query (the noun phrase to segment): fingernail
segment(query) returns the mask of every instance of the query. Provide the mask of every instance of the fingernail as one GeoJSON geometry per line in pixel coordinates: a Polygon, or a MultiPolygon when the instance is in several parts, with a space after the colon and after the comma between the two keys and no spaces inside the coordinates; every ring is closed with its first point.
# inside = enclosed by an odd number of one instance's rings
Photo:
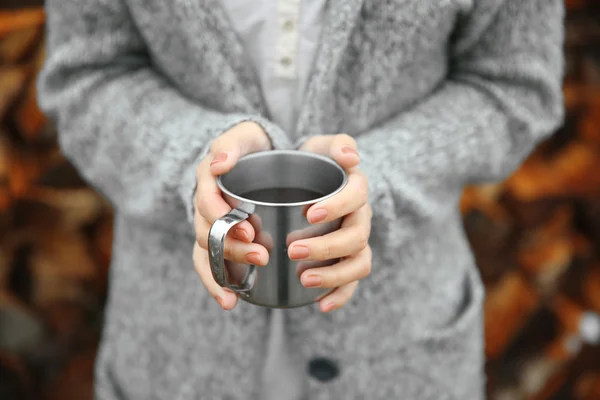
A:
{"type": "Polygon", "coordinates": [[[228,154],[224,152],[220,152],[214,157],[210,165],[212,166],[213,165],[218,163],[223,162],[227,159],[228,155],[228,154]]]}
{"type": "Polygon", "coordinates": [[[259,253],[253,252],[252,253],[248,253],[245,257],[246,261],[251,264],[258,265],[262,265],[263,263],[259,253]]]}
{"type": "Polygon", "coordinates": [[[358,153],[354,148],[348,146],[341,148],[342,153],[347,154],[352,154],[357,156],[360,157],[358,153]]]}
{"type": "Polygon", "coordinates": [[[216,301],[217,301],[222,308],[223,308],[223,301],[221,297],[219,296],[215,296],[216,301]]]}
{"type": "Polygon", "coordinates": [[[309,276],[304,276],[302,279],[302,284],[306,287],[316,287],[321,286],[322,282],[322,278],[320,276],[316,275],[307,275],[309,276]]]}
{"type": "Polygon", "coordinates": [[[310,253],[308,247],[300,245],[294,245],[289,251],[289,257],[294,260],[297,260],[304,259],[308,258],[310,253]]]}
{"type": "Polygon", "coordinates": [[[243,229],[241,228],[236,228],[234,232],[234,236],[237,238],[246,242],[250,242],[248,233],[243,229]]]}
{"type": "Polygon", "coordinates": [[[333,302],[327,302],[323,307],[323,312],[329,312],[334,309],[335,305],[335,303],[333,302]]]}
{"type": "Polygon", "coordinates": [[[319,209],[312,210],[309,212],[307,217],[310,223],[317,223],[322,221],[326,219],[328,212],[326,209],[322,208],[317,208],[319,209]]]}

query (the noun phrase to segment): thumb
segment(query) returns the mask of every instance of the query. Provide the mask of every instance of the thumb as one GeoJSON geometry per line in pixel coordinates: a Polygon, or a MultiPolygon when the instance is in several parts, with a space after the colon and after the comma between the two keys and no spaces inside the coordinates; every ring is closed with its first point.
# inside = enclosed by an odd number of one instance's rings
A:
{"type": "Polygon", "coordinates": [[[268,150],[272,147],[269,138],[262,128],[257,124],[253,122],[243,122],[233,127],[216,139],[211,146],[211,155],[210,172],[215,176],[224,174],[230,171],[236,164],[241,157],[251,153],[268,150]]]}
{"type": "Polygon", "coordinates": [[[357,145],[355,139],[349,135],[345,134],[339,134],[335,135],[331,135],[317,136],[310,139],[301,147],[301,150],[308,151],[324,155],[330,157],[343,167],[346,169],[354,167],[358,165],[360,161],[360,157],[357,150],[357,145]]]}

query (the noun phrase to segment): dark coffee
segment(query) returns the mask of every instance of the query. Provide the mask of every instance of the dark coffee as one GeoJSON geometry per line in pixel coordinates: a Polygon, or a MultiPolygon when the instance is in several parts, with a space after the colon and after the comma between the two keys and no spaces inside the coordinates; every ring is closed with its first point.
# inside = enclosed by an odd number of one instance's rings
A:
{"type": "Polygon", "coordinates": [[[264,202],[281,204],[284,203],[292,203],[316,200],[324,195],[312,190],[292,188],[274,188],[272,189],[264,189],[256,190],[245,193],[241,196],[250,200],[264,202]]]}

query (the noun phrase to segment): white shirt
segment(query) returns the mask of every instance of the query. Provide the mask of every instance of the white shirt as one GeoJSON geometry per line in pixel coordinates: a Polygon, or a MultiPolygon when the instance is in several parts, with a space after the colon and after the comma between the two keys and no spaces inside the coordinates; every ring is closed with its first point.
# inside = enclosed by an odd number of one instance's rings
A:
{"type": "MultiPolygon", "coordinates": [[[[293,134],[295,125],[305,92],[318,47],[327,0],[222,0],[222,4],[229,16],[230,21],[242,42],[249,60],[253,63],[271,119],[287,132],[293,134]]],[[[287,338],[284,310],[271,310],[271,323],[265,364],[263,368],[263,381],[262,390],[259,396],[262,400],[300,400],[303,396],[303,378],[306,374],[306,366],[300,362],[290,348],[287,338]]]]}
{"type": "Polygon", "coordinates": [[[237,33],[243,44],[248,57],[252,62],[259,80],[270,118],[288,133],[293,133],[295,125],[319,44],[320,35],[326,8],[327,0],[223,0],[221,3],[229,16],[233,28],[237,33]]]}

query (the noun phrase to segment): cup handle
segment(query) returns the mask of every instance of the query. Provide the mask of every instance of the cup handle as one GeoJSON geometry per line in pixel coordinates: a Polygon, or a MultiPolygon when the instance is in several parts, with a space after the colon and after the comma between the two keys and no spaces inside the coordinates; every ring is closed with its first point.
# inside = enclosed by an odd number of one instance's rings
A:
{"type": "Polygon", "coordinates": [[[252,265],[249,266],[247,274],[239,285],[231,285],[227,280],[225,271],[224,244],[225,239],[230,229],[239,223],[247,219],[250,214],[234,208],[231,212],[219,219],[213,223],[209,232],[208,245],[209,261],[213,277],[218,284],[223,287],[227,287],[235,292],[243,295],[250,291],[254,285],[255,271],[256,267],[252,265]]]}

